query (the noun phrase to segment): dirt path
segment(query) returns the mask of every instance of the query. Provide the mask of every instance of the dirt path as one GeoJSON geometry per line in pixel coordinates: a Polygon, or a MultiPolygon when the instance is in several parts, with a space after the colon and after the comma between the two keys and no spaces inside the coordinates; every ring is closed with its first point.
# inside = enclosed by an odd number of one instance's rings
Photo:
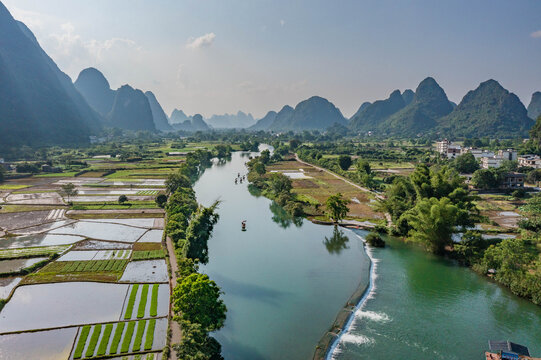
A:
{"type": "MultiPolygon", "coordinates": [[[[367,188],[362,187],[343,177],[331,171],[313,164],[305,162],[299,158],[297,153],[295,153],[295,159],[300,163],[307,166],[310,166],[321,171],[323,171],[349,184],[350,185],[363,191],[373,193],[376,198],[381,199],[386,198],[382,195],[376,193],[367,188]]],[[[387,221],[388,226],[392,225],[392,220],[390,214],[384,213],[385,217],[387,221]]]]}
{"type": "MultiPolygon", "coordinates": [[[[166,241],[167,249],[169,256],[171,271],[172,272],[170,280],[170,290],[172,294],[172,292],[177,283],[177,276],[178,266],[175,253],[174,247],[171,238],[167,236],[166,241]]],[[[171,340],[171,344],[175,344],[180,342],[182,334],[180,326],[177,322],[172,320],[173,315],[172,306],[170,306],[170,316],[171,318],[170,325],[172,333],[171,340]]],[[[178,359],[175,351],[172,348],[168,359],[176,360],[178,359]]]]}

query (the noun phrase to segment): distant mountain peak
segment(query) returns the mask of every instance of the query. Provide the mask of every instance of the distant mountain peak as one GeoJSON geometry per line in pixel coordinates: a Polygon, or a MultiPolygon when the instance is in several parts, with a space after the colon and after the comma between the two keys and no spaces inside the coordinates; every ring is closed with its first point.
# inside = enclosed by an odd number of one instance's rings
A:
{"type": "Polygon", "coordinates": [[[541,92],[537,92],[533,93],[532,96],[530,103],[527,110],[528,110],[528,115],[531,119],[536,120],[541,114],[541,92]]]}

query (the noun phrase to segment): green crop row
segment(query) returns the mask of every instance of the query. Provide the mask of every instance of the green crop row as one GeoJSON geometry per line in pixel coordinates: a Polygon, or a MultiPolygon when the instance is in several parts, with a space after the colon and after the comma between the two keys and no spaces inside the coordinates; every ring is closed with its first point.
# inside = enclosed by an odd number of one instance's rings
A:
{"type": "Polygon", "coordinates": [[[99,324],[94,326],[94,330],[90,339],[90,340],[89,344],[85,353],[85,357],[89,358],[93,356],[96,347],[101,333],[101,328],[102,328],[101,324],[99,324]]]}
{"type": "Polygon", "coordinates": [[[136,195],[145,196],[157,195],[160,192],[156,190],[141,190],[136,193],[136,195]]]}
{"type": "Polygon", "coordinates": [[[74,353],[74,359],[78,359],[82,357],[82,355],[86,342],[88,336],[90,331],[91,327],[90,325],[85,325],[81,330],[81,332],[74,353]]]}
{"type": "Polygon", "coordinates": [[[156,319],[150,319],[149,321],[149,325],[147,331],[145,341],[144,350],[151,350],[153,345],[154,338],[154,334],[156,322],[156,319]]]}
{"type": "Polygon", "coordinates": [[[122,344],[120,352],[123,353],[127,353],[129,350],[130,345],[136,323],[135,321],[131,321],[130,323],[129,321],[127,328],[126,333],[122,342],[122,344]]]}
{"type": "Polygon", "coordinates": [[[143,321],[138,321],[137,328],[136,336],[134,340],[134,343],[132,348],[132,352],[139,351],[140,351],[143,337],[147,321],[145,320],[141,320],[143,321]]]}
{"type": "Polygon", "coordinates": [[[145,314],[145,312],[147,301],[149,288],[149,284],[144,284],[142,290],[142,292],[138,308],[137,317],[138,318],[143,318],[145,314]]]}
{"type": "Polygon", "coordinates": [[[157,316],[158,296],[159,285],[158,284],[154,284],[152,288],[151,306],[150,309],[150,316],[155,317],[153,316],[157,316]]]}
{"type": "Polygon", "coordinates": [[[122,272],[128,262],[127,260],[92,260],[88,261],[57,261],[50,264],[41,271],[44,273],[48,273],[71,274],[76,273],[115,272],[122,272]]]}
{"type": "Polygon", "coordinates": [[[0,259],[28,258],[32,257],[49,256],[59,253],[65,250],[72,245],[60,245],[58,246],[36,247],[30,248],[12,249],[0,250],[0,259]]]}
{"type": "Polygon", "coordinates": [[[131,291],[126,310],[124,317],[125,320],[130,319],[132,316],[134,306],[139,286],[139,284],[134,284],[132,287],[131,291]]]}
{"type": "Polygon", "coordinates": [[[141,260],[158,259],[165,258],[165,252],[162,248],[158,250],[140,251],[133,251],[132,256],[132,260],[141,260]]]}
{"type": "Polygon", "coordinates": [[[110,353],[112,354],[116,354],[118,352],[118,348],[122,335],[125,326],[125,322],[119,322],[115,330],[115,332],[110,349],[110,353]]]}
{"type": "Polygon", "coordinates": [[[112,331],[113,327],[113,324],[107,324],[105,327],[104,333],[98,348],[97,354],[95,355],[100,356],[101,356],[105,354],[107,350],[107,348],[112,331]]]}

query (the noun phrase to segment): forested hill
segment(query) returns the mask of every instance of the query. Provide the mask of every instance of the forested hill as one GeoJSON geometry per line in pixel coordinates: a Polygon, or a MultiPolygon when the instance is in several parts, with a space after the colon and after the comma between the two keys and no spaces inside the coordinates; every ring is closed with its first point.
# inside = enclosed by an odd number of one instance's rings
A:
{"type": "Polygon", "coordinates": [[[0,151],[24,145],[81,144],[87,143],[91,134],[99,129],[102,121],[99,116],[85,101],[73,85],[70,78],[60,70],[50,57],[45,53],[32,33],[24,24],[13,19],[6,7],[0,1],[0,151]]]}
{"type": "MultiPolygon", "coordinates": [[[[350,121],[350,128],[362,134],[370,131],[379,136],[404,136],[408,137],[429,134],[438,134],[438,136],[467,137],[508,137],[526,136],[534,121],[529,117],[526,109],[517,96],[505,89],[496,80],[489,80],[481,83],[477,89],[468,92],[458,106],[449,101],[444,91],[432,77],[421,81],[410,102],[411,92],[405,91],[401,96],[398,90],[394,91],[388,99],[376,101],[355,114],[350,121]]],[[[534,94],[529,108],[531,114],[541,113],[541,95],[534,94]]]]}
{"type": "Polygon", "coordinates": [[[301,102],[291,112],[288,108],[286,114],[283,108],[270,127],[271,130],[280,131],[284,131],[291,130],[295,131],[310,130],[325,130],[336,123],[342,125],[347,125],[347,121],[337,107],[326,99],[318,96],[314,96],[301,102]]]}
{"type": "Polygon", "coordinates": [[[459,104],[449,115],[438,120],[438,127],[441,132],[455,136],[474,137],[488,136],[505,137],[527,136],[529,130],[533,125],[534,121],[528,117],[527,110],[517,96],[505,89],[496,80],[489,80],[480,84],[478,88],[467,93],[459,104]]]}

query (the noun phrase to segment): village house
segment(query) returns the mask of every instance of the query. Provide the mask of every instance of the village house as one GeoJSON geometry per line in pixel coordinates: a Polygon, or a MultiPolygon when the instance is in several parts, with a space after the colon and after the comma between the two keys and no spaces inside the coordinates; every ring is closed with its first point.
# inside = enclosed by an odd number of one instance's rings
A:
{"type": "Polygon", "coordinates": [[[518,157],[518,160],[519,166],[530,167],[537,169],[541,168],[541,157],[537,155],[522,155],[518,157]]]}
{"type": "Polygon", "coordinates": [[[461,146],[459,145],[452,144],[449,140],[445,139],[442,141],[436,142],[436,148],[437,152],[441,154],[446,156],[447,158],[452,159],[461,154],[461,146]]]}

